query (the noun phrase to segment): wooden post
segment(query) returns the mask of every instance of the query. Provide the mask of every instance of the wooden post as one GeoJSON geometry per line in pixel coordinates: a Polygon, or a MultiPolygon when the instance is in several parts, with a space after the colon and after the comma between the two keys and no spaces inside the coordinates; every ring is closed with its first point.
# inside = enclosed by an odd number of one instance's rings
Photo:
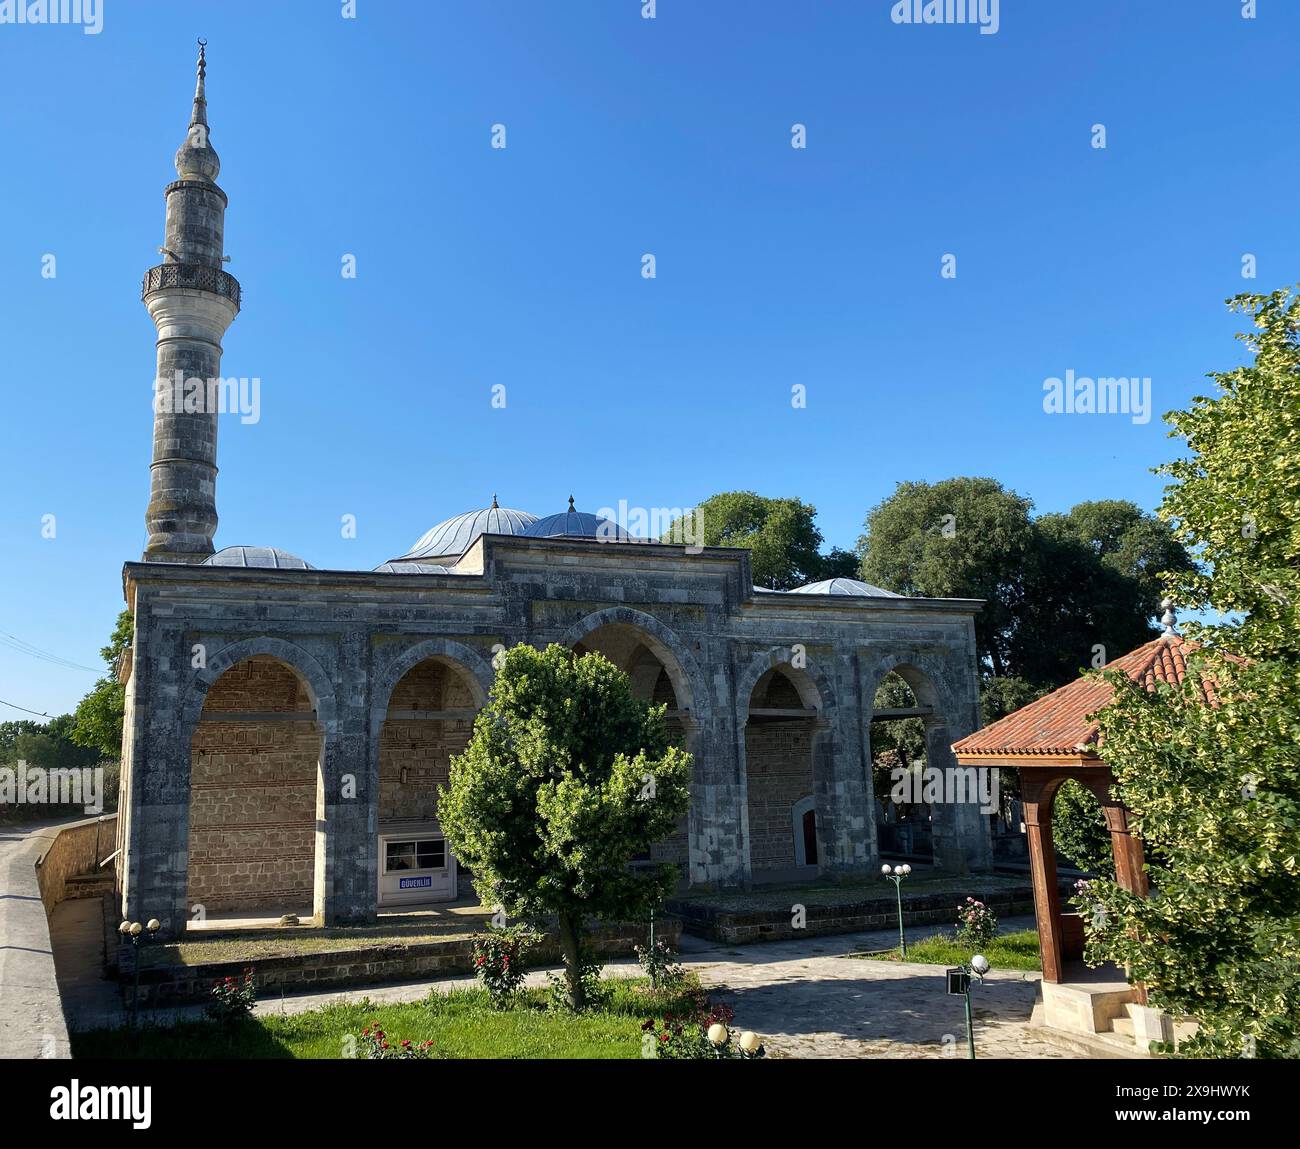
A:
{"type": "Polygon", "coordinates": [[[1058,984],[1062,977],[1062,933],[1055,853],[1051,825],[1051,808],[1054,789],[1047,789],[1043,780],[1028,778],[1028,772],[1023,772],[1021,781],[1024,812],[1044,980],[1058,984]]]}

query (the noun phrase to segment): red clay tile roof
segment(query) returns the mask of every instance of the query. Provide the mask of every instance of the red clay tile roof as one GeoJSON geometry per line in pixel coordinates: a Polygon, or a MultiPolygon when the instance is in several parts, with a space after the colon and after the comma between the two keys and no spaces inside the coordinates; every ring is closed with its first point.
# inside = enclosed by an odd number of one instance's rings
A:
{"type": "MultiPolygon", "coordinates": [[[[1097,724],[1086,719],[1112,698],[1113,690],[1104,680],[1089,677],[1075,680],[955,743],[952,748],[959,758],[982,756],[1094,756],[1099,731],[1097,724]]],[[[1134,681],[1154,692],[1157,683],[1180,684],[1187,675],[1187,657],[1197,646],[1176,635],[1169,637],[1162,636],[1107,665],[1106,669],[1122,670],[1134,681]]],[[[1204,701],[1213,706],[1216,702],[1210,683],[1203,686],[1204,701]]]]}

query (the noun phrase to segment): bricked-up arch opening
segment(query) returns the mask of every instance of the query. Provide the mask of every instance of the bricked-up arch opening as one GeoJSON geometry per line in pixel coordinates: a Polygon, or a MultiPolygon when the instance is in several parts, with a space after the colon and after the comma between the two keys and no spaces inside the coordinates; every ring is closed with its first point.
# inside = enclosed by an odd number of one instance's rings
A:
{"type": "Polygon", "coordinates": [[[316,822],[321,782],[322,733],[307,686],[291,666],[270,655],[257,655],[229,667],[208,689],[191,741],[191,763],[187,892],[188,906],[201,905],[207,915],[247,911],[258,916],[311,915],[314,901],[316,822]]]}
{"type": "Polygon", "coordinates": [[[408,670],[392,690],[379,736],[379,785],[378,812],[380,847],[379,867],[381,908],[445,900],[468,892],[465,875],[456,875],[454,860],[445,846],[429,845],[442,840],[437,808],[441,789],[448,784],[451,758],[465,750],[479,706],[470,670],[447,657],[430,657],[408,670]]]}
{"type": "MultiPolygon", "coordinates": [[[[599,653],[628,675],[633,696],[643,701],[666,706],[666,726],[671,742],[687,750],[691,750],[684,720],[683,695],[689,697],[683,672],[669,651],[655,638],[634,625],[622,623],[607,623],[589,632],[572,647],[574,654],[599,653]]],[[[683,817],[673,835],[663,842],[654,844],[638,861],[675,864],[687,875],[689,850],[688,815],[683,817]]]]}
{"type": "Polygon", "coordinates": [[[808,701],[816,696],[815,687],[801,671],[788,666],[776,666],[763,673],[750,694],[745,732],[745,752],[751,873],[755,881],[778,881],[815,875],[819,859],[817,814],[814,798],[814,749],[819,713],[808,701]]]}

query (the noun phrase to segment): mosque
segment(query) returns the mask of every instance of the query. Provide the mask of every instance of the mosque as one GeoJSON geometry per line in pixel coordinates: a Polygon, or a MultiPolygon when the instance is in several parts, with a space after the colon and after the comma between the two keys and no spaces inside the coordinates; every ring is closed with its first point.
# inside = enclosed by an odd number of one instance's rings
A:
{"type": "MultiPolygon", "coordinates": [[[[666,705],[670,726],[694,759],[690,808],[677,833],[651,850],[651,859],[677,864],[684,885],[723,887],[869,873],[880,863],[868,731],[873,718],[921,717],[930,766],[955,767],[950,745],[980,727],[974,621],[980,601],[904,597],[847,578],[779,592],[755,588],[744,549],[686,546],[635,537],[617,524],[573,506],[542,516],[496,504],[454,515],[425,530],[408,551],[366,570],[324,570],[274,547],[230,546],[215,551],[217,411],[155,404],[147,551],[123,567],[124,593],[134,620],[133,642],[119,669],[126,694],[118,852],[121,909],[126,920],[159,919],[172,937],[198,914],[306,912],[322,925],[367,924],[383,909],[455,898],[463,881],[438,827],[438,793],[492,685],[494,653],[519,643],[601,652],[628,673],[637,696],[666,705]],[[886,714],[872,711],[877,685],[892,671],[909,684],[916,706],[886,714]]],[[[141,296],[157,330],[157,379],[219,379],[224,334],[241,310],[240,284],[224,267],[225,196],[208,127],[203,48],[188,132],[174,160],[178,178],[167,186],[164,261],[145,273],[141,296]]],[[[988,823],[973,803],[939,803],[931,810],[934,865],[954,873],[991,865],[988,823]]]]}

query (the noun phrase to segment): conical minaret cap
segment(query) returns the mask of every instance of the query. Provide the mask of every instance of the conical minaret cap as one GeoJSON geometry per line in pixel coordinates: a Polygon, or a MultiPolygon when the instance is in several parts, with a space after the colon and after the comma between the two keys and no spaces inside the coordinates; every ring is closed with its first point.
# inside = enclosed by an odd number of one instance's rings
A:
{"type": "Polygon", "coordinates": [[[190,123],[185,140],[176,154],[175,161],[176,170],[182,179],[198,179],[214,183],[220,171],[220,160],[210,141],[205,88],[206,66],[206,40],[198,39],[199,53],[196,67],[197,79],[190,123]]]}

